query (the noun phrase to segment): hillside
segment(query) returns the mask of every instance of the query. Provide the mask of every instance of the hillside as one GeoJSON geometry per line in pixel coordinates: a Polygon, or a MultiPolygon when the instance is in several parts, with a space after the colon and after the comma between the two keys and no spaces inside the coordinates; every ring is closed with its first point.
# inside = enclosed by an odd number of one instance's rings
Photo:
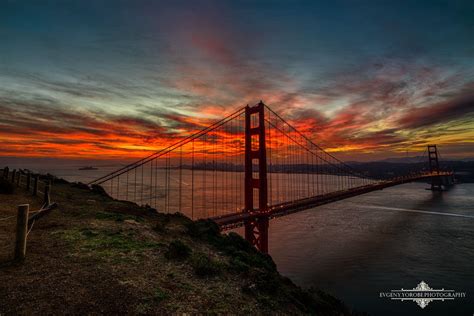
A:
{"type": "MultiPolygon", "coordinates": [[[[273,313],[288,314],[353,315],[351,311],[338,300],[320,291],[307,292],[294,285],[289,279],[279,275],[270,256],[259,253],[237,234],[221,235],[214,223],[206,221],[194,222],[179,214],[170,215],[160,214],[132,203],[112,200],[98,187],[91,189],[84,185],[68,183],[57,179],[53,185],[52,200],[58,203],[59,208],[36,222],[28,238],[27,257],[24,263],[0,267],[0,314],[115,314],[157,314],[210,312],[208,313],[267,314],[273,313]]],[[[40,203],[21,189],[17,188],[15,194],[0,194],[1,217],[14,214],[16,205],[29,202],[34,210],[40,203]]],[[[1,239],[13,238],[12,223],[0,222],[1,239]]],[[[8,256],[13,249],[4,246],[0,258],[8,256]]]]}

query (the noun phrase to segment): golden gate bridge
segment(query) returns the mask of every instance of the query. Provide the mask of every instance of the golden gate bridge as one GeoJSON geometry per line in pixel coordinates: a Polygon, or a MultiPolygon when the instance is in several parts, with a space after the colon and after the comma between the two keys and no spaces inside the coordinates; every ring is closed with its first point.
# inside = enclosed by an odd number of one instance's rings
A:
{"type": "Polygon", "coordinates": [[[262,252],[268,252],[268,229],[270,219],[305,210],[344,199],[397,185],[422,180],[429,181],[432,190],[440,190],[453,183],[453,172],[440,169],[437,145],[428,145],[426,163],[415,164],[406,174],[389,179],[376,179],[337,158],[319,146],[285,120],[261,101],[256,105],[243,107],[221,120],[163,149],[90,182],[89,185],[100,185],[115,199],[131,201],[167,213],[181,212],[193,219],[210,219],[216,222],[222,230],[245,226],[245,238],[262,252]]]}

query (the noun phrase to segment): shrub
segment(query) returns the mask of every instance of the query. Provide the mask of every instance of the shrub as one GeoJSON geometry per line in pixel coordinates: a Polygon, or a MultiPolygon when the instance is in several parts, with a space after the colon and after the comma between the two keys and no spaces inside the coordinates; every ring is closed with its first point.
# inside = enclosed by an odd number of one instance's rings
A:
{"type": "Polygon", "coordinates": [[[214,276],[220,273],[222,269],[222,264],[215,260],[204,254],[201,253],[194,256],[193,256],[192,260],[192,264],[194,271],[198,276],[203,277],[210,276],[214,276]]]}
{"type": "Polygon", "coordinates": [[[272,259],[269,255],[261,253],[242,237],[236,233],[232,232],[226,235],[220,236],[213,241],[212,242],[218,250],[222,251],[236,260],[238,260],[242,263],[253,267],[262,268],[268,271],[276,271],[276,266],[272,259]]]}
{"type": "Polygon", "coordinates": [[[192,222],[192,221],[187,224],[187,230],[189,235],[196,238],[209,241],[214,240],[219,237],[220,233],[220,229],[216,223],[210,220],[197,220],[199,221],[192,222]]]}
{"type": "Polygon", "coordinates": [[[0,193],[5,194],[12,194],[15,192],[15,188],[14,184],[5,179],[0,179],[0,193]]]}
{"type": "Polygon", "coordinates": [[[154,228],[155,231],[159,233],[163,233],[166,232],[166,225],[168,224],[161,222],[157,222],[154,228]]]}
{"type": "Polygon", "coordinates": [[[213,241],[214,246],[221,251],[225,252],[226,254],[233,255],[235,252],[240,251],[252,253],[259,253],[255,248],[251,246],[251,244],[235,232],[230,232],[229,234],[221,236],[213,241]]]}
{"type": "Polygon", "coordinates": [[[240,258],[236,258],[232,257],[230,261],[230,264],[229,269],[233,271],[235,271],[239,273],[248,273],[250,270],[250,266],[246,263],[240,260],[240,258]]]}
{"type": "Polygon", "coordinates": [[[255,287],[258,292],[270,294],[274,294],[278,291],[280,287],[279,276],[276,272],[253,271],[251,274],[250,279],[254,281],[255,287]]]}
{"type": "Polygon", "coordinates": [[[96,213],[96,219],[103,220],[113,220],[118,222],[122,222],[126,220],[134,220],[138,222],[144,221],[142,217],[124,214],[110,212],[100,211],[96,213]]]}
{"type": "Polygon", "coordinates": [[[183,260],[187,258],[191,253],[191,249],[185,244],[180,240],[173,240],[168,246],[167,253],[166,251],[165,256],[167,259],[178,260],[183,260]]]}
{"type": "Polygon", "coordinates": [[[73,183],[72,182],[71,187],[77,188],[83,190],[90,191],[90,187],[88,185],[81,182],[76,182],[78,183],[73,183]]]}
{"type": "Polygon", "coordinates": [[[106,197],[110,197],[102,186],[95,184],[94,183],[91,187],[92,192],[97,193],[95,194],[101,195],[106,197]]]}
{"type": "Polygon", "coordinates": [[[54,182],[56,184],[68,184],[70,183],[66,180],[62,178],[56,178],[54,182]]]}
{"type": "Polygon", "coordinates": [[[154,229],[158,232],[161,233],[165,232],[166,230],[167,225],[170,223],[171,219],[171,218],[170,214],[159,214],[159,216],[157,216],[156,225],[154,229]]]}

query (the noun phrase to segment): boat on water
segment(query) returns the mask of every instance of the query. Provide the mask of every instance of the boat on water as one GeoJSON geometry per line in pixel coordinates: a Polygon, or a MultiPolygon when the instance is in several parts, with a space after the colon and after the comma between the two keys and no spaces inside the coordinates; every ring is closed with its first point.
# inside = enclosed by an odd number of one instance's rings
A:
{"type": "Polygon", "coordinates": [[[84,166],[86,167],[82,167],[77,170],[98,170],[98,168],[90,166],[84,166]]]}

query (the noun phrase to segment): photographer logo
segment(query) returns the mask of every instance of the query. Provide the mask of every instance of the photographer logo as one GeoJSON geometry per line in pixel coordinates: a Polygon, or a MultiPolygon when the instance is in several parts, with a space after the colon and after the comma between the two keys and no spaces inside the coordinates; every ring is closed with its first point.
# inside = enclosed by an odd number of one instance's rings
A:
{"type": "Polygon", "coordinates": [[[435,289],[431,288],[428,284],[422,281],[413,289],[408,289],[392,290],[389,292],[380,292],[379,295],[380,298],[388,298],[392,300],[407,301],[412,301],[417,303],[422,309],[426,307],[430,302],[437,301],[441,301],[454,300],[460,298],[466,298],[466,292],[458,292],[454,290],[439,289],[435,289]]]}

